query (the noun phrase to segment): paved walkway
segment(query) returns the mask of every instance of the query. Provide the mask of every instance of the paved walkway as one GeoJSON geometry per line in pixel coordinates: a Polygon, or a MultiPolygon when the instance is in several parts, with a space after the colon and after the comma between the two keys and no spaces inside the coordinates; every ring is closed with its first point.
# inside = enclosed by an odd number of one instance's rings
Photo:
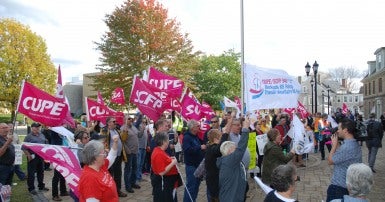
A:
{"type": "MultiPolygon", "coordinates": [[[[319,152],[315,154],[310,154],[307,163],[307,168],[298,168],[298,174],[301,178],[301,181],[296,183],[296,190],[293,196],[299,201],[304,202],[320,202],[326,199],[326,191],[329,184],[333,167],[328,165],[326,161],[321,161],[319,152]]],[[[374,175],[374,185],[369,196],[370,202],[378,202],[385,201],[384,186],[385,188],[385,157],[384,150],[380,149],[377,156],[377,159],[375,168],[377,172],[374,175]]],[[[151,186],[149,176],[144,176],[143,182],[140,182],[141,189],[135,189],[135,193],[128,193],[128,197],[124,198],[120,198],[120,201],[134,202],[145,202],[152,201],[151,186]]],[[[255,202],[264,200],[265,195],[261,189],[256,184],[253,179],[249,178],[250,191],[248,193],[247,201],[251,201],[255,202]]],[[[51,182],[53,171],[45,172],[45,180],[46,186],[50,188],[50,192],[40,193],[33,200],[37,202],[46,201],[52,201],[51,190],[51,182]]],[[[207,201],[206,196],[206,186],[204,180],[201,184],[197,201],[207,201]]],[[[362,146],[363,156],[363,162],[367,164],[367,150],[366,146],[362,146]]],[[[178,198],[181,202],[183,198],[183,189],[181,186],[178,190],[178,198]]],[[[62,197],[63,201],[66,202],[72,201],[70,197],[62,197]]],[[[184,165],[180,164],[179,166],[184,175],[184,165]]],[[[385,139],[383,144],[385,145],[385,139]]]]}

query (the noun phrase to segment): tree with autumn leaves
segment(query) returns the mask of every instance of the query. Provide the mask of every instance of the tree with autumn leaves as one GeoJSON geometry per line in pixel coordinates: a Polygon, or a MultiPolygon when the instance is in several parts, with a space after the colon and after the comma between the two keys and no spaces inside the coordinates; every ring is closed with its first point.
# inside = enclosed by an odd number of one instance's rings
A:
{"type": "Polygon", "coordinates": [[[5,19],[0,19],[0,100],[1,106],[10,109],[12,113],[12,121],[15,114],[14,114],[20,93],[21,85],[23,80],[28,81],[39,88],[51,93],[54,91],[56,83],[56,70],[47,52],[47,47],[45,42],[42,37],[31,31],[29,27],[11,19],[3,18],[5,19]]]}
{"type": "Polygon", "coordinates": [[[199,52],[193,52],[192,42],[188,38],[188,34],[181,34],[179,26],[175,19],[169,19],[167,10],[163,8],[161,4],[154,0],[127,0],[124,4],[114,10],[112,14],[106,15],[105,22],[109,30],[101,38],[101,42],[97,42],[97,48],[101,53],[99,68],[102,72],[94,77],[94,88],[102,92],[103,97],[109,98],[113,90],[117,87],[122,87],[125,91],[125,99],[129,101],[130,92],[134,75],[138,74],[142,77],[142,72],[152,66],[166,73],[184,80],[188,86],[194,88],[195,85],[192,78],[198,64],[198,58],[199,52]]]}

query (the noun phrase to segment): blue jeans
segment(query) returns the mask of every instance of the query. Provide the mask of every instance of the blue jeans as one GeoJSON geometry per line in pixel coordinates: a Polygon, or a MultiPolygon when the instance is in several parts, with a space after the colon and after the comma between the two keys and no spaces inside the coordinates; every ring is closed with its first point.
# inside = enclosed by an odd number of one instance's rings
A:
{"type": "Polygon", "coordinates": [[[373,169],[374,167],[375,162],[377,153],[378,151],[378,147],[368,147],[368,161],[369,167],[373,169]]]}
{"type": "Polygon", "coordinates": [[[139,182],[142,178],[142,169],[144,162],[146,154],[146,149],[144,148],[139,148],[139,152],[137,158],[137,179],[139,182]]]}
{"type": "Polygon", "coordinates": [[[26,175],[21,169],[20,165],[14,165],[14,167],[12,173],[12,179],[15,173],[20,180],[24,180],[26,179],[26,175]]]}
{"type": "Polygon", "coordinates": [[[136,182],[137,161],[137,154],[131,154],[127,155],[127,162],[125,163],[124,172],[124,178],[125,186],[126,190],[131,189],[133,184],[137,183],[136,182]]]}
{"type": "Polygon", "coordinates": [[[199,189],[199,188],[201,181],[193,175],[197,167],[193,166],[189,166],[187,165],[185,166],[186,174],[186,178],[187,182],[186,187],[191,195],[192,201],[191,200],[186,190],[185,189],[183,201],[186,202],[195,202],[196,200],[199,189]]]}
{"type": "Polygon", "coordinates": [[[344,195],[349,195],[348,190],[345,188],[336,185],[330,184],[327,190],[327,197],[326,202],[330,202],[331,200],[338,199],[342,199],[344,195]]]}
{"type": "Polygon", "coordinates": [[[3,185],[11,185],[11,184],[12,178],[11,180],[13,169],[13,165],[0,165],[0,183],[3,185]]]}

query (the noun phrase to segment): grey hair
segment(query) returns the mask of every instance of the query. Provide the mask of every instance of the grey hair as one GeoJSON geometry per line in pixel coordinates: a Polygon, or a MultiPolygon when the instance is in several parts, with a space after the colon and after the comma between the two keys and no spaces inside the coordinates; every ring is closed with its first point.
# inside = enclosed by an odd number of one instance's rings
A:
{"type": "Polygon", "coordinates": [[[160,132],[156,134],[153,139],[157,146],[159,146],[163,145],[163,143],[169,139],[167,133],[165,132],[160,132]]]}
{"type": "Polygon", "coordinates": [[[89,165],[93,164],[96,160],[96,157],[104,151],[104,146],[102,142],[96,140],[92,140],[86,144],[83,149],[81,155],[82,153],[82,160],[84,164],[89,165]]]}
{"type": "Polygon", "coordinates": [[[192,119],[193,120],[189,120],[187,123],[187,126],[189,130],[195,126],[195,125],[199,124],[197,121],[192,119]]]}
{"type": "Polygon", "coordinates": [[[350,165],[347,170],[346,182],[349,192],[350,195],[354,197],[360,196],[364,196],[368,195],[370,191],[373,184],[373,173],[370,167],[362,163],[356,163],[350,165]]]}
{"type": "Polygon", "coordinates": [[[229,152],[232,147],[236,147],[236,144],[234,142],[230,141],[226,141],[222,143],[220,147],[220,151],[222,155],[222,156],[226,156],[229,155],[229,152]]]}
{"type": "Polygon", "coordinates": [[[274,169],[271,175],[271,187],[279,192],[285,192],[289,189],[291,185],[294,185],[295,181],[296,169],[294,166],[285,164],[287,165],[280,165],[274,169]]]}

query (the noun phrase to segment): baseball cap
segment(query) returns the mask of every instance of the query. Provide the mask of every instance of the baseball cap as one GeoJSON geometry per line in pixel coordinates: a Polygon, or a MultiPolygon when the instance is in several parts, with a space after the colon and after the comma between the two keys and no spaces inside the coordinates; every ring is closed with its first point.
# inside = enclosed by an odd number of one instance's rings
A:
{"type": "Polygon", "coordinates": [[[35,122],[31,124],[31,127],[40,127],[42,125],[36,122],[35,122]]]}

